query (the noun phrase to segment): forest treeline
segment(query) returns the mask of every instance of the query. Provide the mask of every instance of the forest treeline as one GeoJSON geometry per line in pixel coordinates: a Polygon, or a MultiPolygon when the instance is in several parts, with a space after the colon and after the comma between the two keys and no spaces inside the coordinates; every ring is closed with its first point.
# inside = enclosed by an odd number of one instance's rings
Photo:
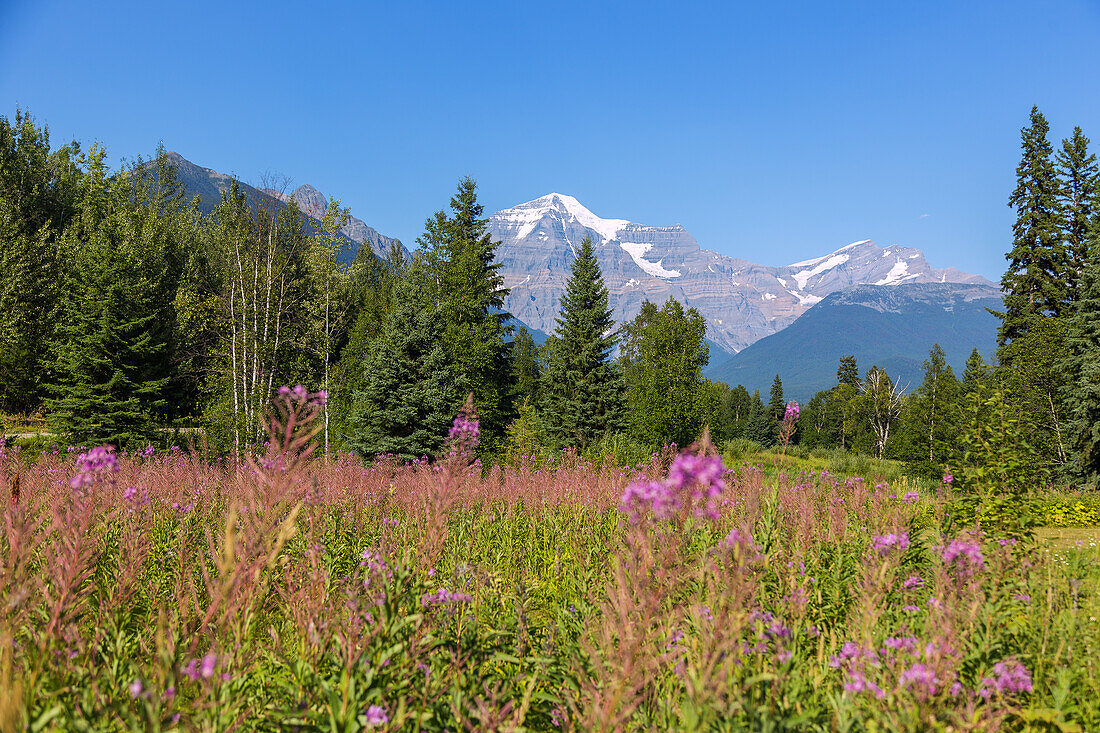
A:
{"type": "MultiPolygon", "coordinates": [[[[779,374],[768,396],[704,379],[709,356],[704,317],[676,301],[644,304],[636,318],[617,329],[591,241],[579,243],[554,333],[541,346],[503,310],[506,290],[474,181],[463,178],[447,208],[430,217],[410,259],[397,246],[380,258],[366,244],[348,258],[340,231],[350,213],[333,199],[318,222],[310,222],[292,200],[250,196],[234,181],[208,214],[188,199],[163,151],[111,171],[102,146],[51,145],[47,129],[21,110],[0,119],[0,415],[44,414],[50,429],[72,444],[111,443],[126,447],[163,443],[178,426],[199,427],[202,440],[216,452],[249,451],[263,443],[265,411],[279,385],[300,383],[326,392],[322,448],[413,459],[438,453],[452,418],[469,394],[480,416],[483,458],[508,461],[567,449],[603,456],[692,442],[706,425],[716,443],[740,438],[774,446],[787,406],[779,374]]],[[[1035,477],[1094,481],[1100,465],[1100,188],[1095,157],[1079,127],[1054,151],[1046,121],[1036,108],[1022,134],[1023,153],[1009,202],[1018,214],[1002,284],[1005,300],[996,359],[986,364],[976,349],[958,378],[937,345],[930,351],[921,385],[899,385],[874,364],[862,373],[853,356],[840,360],[836,385],[804,404],[792,441],[810,447],[840,448],[906,460],[917,475],[940,476],[978,446],[1010,445],[1033,466],[1035,477]]]]}

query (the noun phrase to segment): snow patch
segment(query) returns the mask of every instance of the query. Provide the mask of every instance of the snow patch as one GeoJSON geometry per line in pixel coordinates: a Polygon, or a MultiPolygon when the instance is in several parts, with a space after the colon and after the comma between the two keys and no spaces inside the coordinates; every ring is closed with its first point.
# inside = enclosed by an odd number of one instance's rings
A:
{"type": "Polygon", "coordinates": [[[799,305],[807,306],[811,306],[821,301],[824,298],[811,294],[806,294],[788,290],[788,292],[799,300],[799,305]]]}
{"type": "Polygon", "coordinates": [[[631,287],[639,285],[640,283],[641,282],[634,278],[632,278],[625,283],[626,287],[631,287]]]}
{"type": "Polygon", "coordinates": [[[804,290],[809,279],[828,270],[832,269],[846,262],[850,259],[850,255],[835,253],[823,261],[819,261],[817,265],[810,269],[795,273],[792,276],[798,284],[799,290],[804,290]]]}
{"type": "Polygon", "coordinates": [[[644,254],[653,246],[649,243],[619,242],[622,249],[628,253],[636,264],[647,273],[656,277],[665,278],[673,278],[681,276],[681,272],[677,270],[673,270],[664,268],[662,259],[655,263],[644,259],[644,254]]]}
{"type": "Polygon", "coordinates": [[[794,263],[788,266],[792,268],[799,267],[811,267],[823,261],[834,257],[840,253],[857,246],[873,242],[869,239],[865,239],[844,246],[835,251],[831,254],[794,263]]]}
{"type": "Polygon", "coordinates": [[[894,283],[917,276],[908,274],[908,263],[900,259],[895,261],[894,265],[884,278],[876,282],[875,285],[886,285],[894,283]]]}
{"type": "Polygon", "coordinates": [[[775,300],[778,297],[774,294],[769,292],[762,293],[762,299],[765,301],[775,300]]]}

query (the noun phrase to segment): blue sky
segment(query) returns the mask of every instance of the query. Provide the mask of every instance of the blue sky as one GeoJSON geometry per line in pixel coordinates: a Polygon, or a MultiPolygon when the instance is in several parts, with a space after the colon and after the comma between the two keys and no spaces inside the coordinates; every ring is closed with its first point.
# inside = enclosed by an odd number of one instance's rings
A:
{"type": "Polygon", "coordinates": [[[1100,2],[877,2],[859,3],[525,2],[171,3],[0,1],[0,115],[23,106],[49,125],[55,140],[101,141],[115,162],[151,152],[160,140],[197,163],[255,181],[268,171],[319,187],[379,230],[412,245],[429,214],[445,205],[461,175],[476,177],[488,212],[555,191],[574,195],[600,216],[657,225],[682,223],[705,247],[765,264],[784,264],[827,252],[859,238],[923,248],[934,266],[953,266],[999,279],[1014,217],[1006,203],[1018,158],[1019,132],[1033,103],[1041,106],[1058,140],[1078,125],[1100,141],[1100,2]]]}

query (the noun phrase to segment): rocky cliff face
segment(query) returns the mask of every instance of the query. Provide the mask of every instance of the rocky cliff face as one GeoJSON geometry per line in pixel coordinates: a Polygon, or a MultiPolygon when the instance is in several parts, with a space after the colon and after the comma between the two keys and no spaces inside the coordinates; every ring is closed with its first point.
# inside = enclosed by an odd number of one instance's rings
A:
{"type": "MultiPolygon", "coordinates": [[[[214,170],[196,165],[176,152],[168,152],[167,157],[175,167],[188,199],[198,196],[200,209],[206,213],[212,211],[230,185],[232,177],[214,170]]],[[[305,214],[315,220],[319,220],[327,210],[328,198],[310,184],[300,186],[289,195],[268,189],[258,189],[240,182],[242,190],[252,199],[263,196],[286,202],[293,199],[305,214]]],[[[359,219],[353,217],[340,231],[348,241],[348,247],[341,259],[352,259],[361,243],[366,242],[376,254],[384,257],[392,245],[396,244],[408,257],[408,253],[399,240],[383,235],[359,219]]]]}
{"type": "Polygon", "coordinates": [[[660,303],[670,296],[698,310],[708,319],[708,339],[733,354],[759,339],[783,329],[825,296],[856,284],[887,285],[901,283],[963,283],[990,284],[985,278],[948,268],[940,270],[930,267],[920,250],[897,246],[881,248],[869,240],[853,243],[821,257],[781,267],[763,266],[703,249],[682,226],[652,227],[624,220],[599,218],[571,196],[553,193],[491,215],[488,229],[501,244],[497,254],[506,286],[512,289],[505,306],[518,320],[548,333],[554,330],[559,298],[564,291],[575,248],[586,235],[592,238],[617,320],[633,319],[645,299],[660,303]]]}

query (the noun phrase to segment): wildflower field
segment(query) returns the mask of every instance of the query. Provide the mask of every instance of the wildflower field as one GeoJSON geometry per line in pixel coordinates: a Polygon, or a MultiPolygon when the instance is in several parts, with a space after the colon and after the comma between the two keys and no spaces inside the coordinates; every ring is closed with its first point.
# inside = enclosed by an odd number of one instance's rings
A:
{"type": "Polygon", "coordinates": [[[310,455],[312,403],[286,394],[267,455],[261,460],[215,461],[178,451],[124,455],[100,448],[28,460],[9,447],[0,460],[0,475],[6,477],[0,559],[0,730],[821,730],[1100,730],[1100,633],[1095,549],[1075,543],[1058,546],[961,530],[947,534],[949,497],[896,491],[871,477],[765,471],[754,465],[727,466],[706,442],[679,453],[667,450],[632,468],[597,467],[579,460],[486,469],[472,458],[477,421],[456,419],[448,455],[412,465],[310,455]]]}

